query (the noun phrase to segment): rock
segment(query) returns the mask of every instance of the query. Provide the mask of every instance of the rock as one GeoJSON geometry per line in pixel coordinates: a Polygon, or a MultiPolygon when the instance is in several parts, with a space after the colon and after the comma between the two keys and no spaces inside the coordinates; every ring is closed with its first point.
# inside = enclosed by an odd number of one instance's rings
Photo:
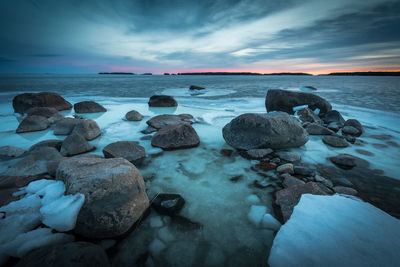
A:
{"type": "Polygon", "coordinates": [[[91,151],[95,149],[95,147],[88,142],[83,136],[77,133],[73,133],[67,137],[63,142],[60,151],[63,156],[71,156],[80,154],[91,151]]]}
{"type": "Polygon", "coordinates": [[[67,110],[72,108],[71,104],[59,95],[55,93],[45,92],[39,93],[26,93],[18,95],[13,99],[13,107],[15,112],[22,114],[26,113],[30,108],[37,107],[52,107],[58,110],[67,110]]]}
{"type": "Polygon", "coordinates": [[[360,136],[361,134],[361,132],[356,128],[352,126],[344,126],[342,129],[342,134],[347,135],[356,136],[360,136]]]}
{"type": "Polygon", "coordinates": [[[193,85],[191,85],[189,89],[192,90],[202,90],[206,88],[204,88],[199,86],[193,85]]]}
{"type": "Polygon", "coordinates": [[[178,105],[177,101],[171,96],[165,95],[154,95],[152,96],[151,96],[148,103],[150,107],[174,107],[178,105]]]}
{"type": "Polygon", "coordinates": [[[331,135],[333,136],[326,136],[322,138],[322,141],[326,144],[333,147],[341,148],[348,147],[349,145],[345,139],[341,137],[335,136],[331,135]]]}
{"type": "Polygon", "coordinates": [[[275,193],[276,199],[276,204],[280,206],[282,213],[284,221],[287,221],[290,217],[293,211],[293,209],[299,201],[302,194],[324,195],[328,194],[320,188],[317,183],[313,182],[309,182],[304,184],[295,186],[288,187],[284,189],[280,190],[275,193]]]}
{"type": "Polygon", "coordinates": [[[305,108],[298,111],[297,114],[302,122],[319,123],[321,123],[322,122],[320,118],[310,109],[309,108],[305,108]]]}
{"type": "Polygon", "coordinates": [[[87,120],[80,120],[79,122],[74,128],[72,132],[75,133],[77,133],[81,135],[87,140],[93,140],[99,136],[101,135],[101,131],[98,125],[95,120],[89,119],[85,119],[87,120]]]}
{"type": "Polygon", "coordinates": [[[28,132],[39,131],[47,129],[50,125],[50,124],[46,117],[34,115],[26,117],[24,120],[22,120],[18,127],[16,131],[16,133],[23,133],[28,132]]]}
{"type": "Polygon", "coordinates": [[[61,140],[55,139],[51,139],[49,140],[45,140],[37,143],[29,148],[29,151],[32,151],[38,148],[45,147],[52,147],[60,151],[61,147],[63,141],[61,140]]]}
{"type": "Polygon", "coordinates": [[[330,157],[329,159],[336,165],[340,167],[345,169],[352,168],[356,166],[356,157],[353,156],[348,154],[339,154],[338,156],[330,157]]]}
{"type": "MultiPolygon", "coordinates": [[[[348,135],[344,135],[344,138],[349,142],[353,144],[356,142],[356,138],[354,136],[348,135]]],[[[346,125],[345,127],[347,127],[346,125]]]]}
{"type": "Polygon", "coordinates": [[[255,169],[263,170],[264,171],[268,171],[273,170],[277,168],[277,164],[276,164],[272,162],[263,162],[265,161],[261,162],[255,165],[255,169]]]}
{"type": "Polygon", "coordinates": [[[355,151],[360,154],[368,156],[374,156],[374,153],[371,152],[363,149],[356,149],[355,151]]]}
{"type": "Polygon", "coordinates": [[[338,132],[339,130],[342,126],[337,122],[332,122],[328,124],[327,127],[329,129],[333,131],[334,132],[338,132]]]}
{"type": "Polygon", "coordinates": [[[50,107],[32,107],[34,108],[30,108],[27,112],[27,116],[30,116],[35,115],[44,117],[48,118],[50,123],[54,123],[65,117],[63,115],[59,113],[57,109],[50,107]]]}
{"type": "Polygon", "coordinates": [[[282,111],[290,114],[294,114],[293,108],[297,106],[307,105],[311,110],[320,109],[320,113],[325,113],[331,110],[332,108],[330,103],[324,99],[314,94],[302,92],[294,92],[283,90],[275,89],[273,90],[268,90],[265,103],[268,112],[273,111],[282,111]]]}
{"type": "Polygon", "coordinates": [[[154,200],[151,205],[159,214],[171,216],[176,214],[180,212],[180,211],[183,207],[185,203],[185,201],[180,194],[158,194],[154,200]]]}
{"type": "Polygon", "coordinates": [[[103,152],[105,158],[123,158],[127,160],[135,165],[138,165],[142,163],[146,156],[145,148],[141,146],[140,146],[138,142],[130,141],[119,141],[106,145],[108,146],[104,147],[103,152]]]}
{"type": "Polygon", "coordinates": [[[126,113],[125,118],[129,121],[141,121],[143,117],[138,111],[134,110],[133,110],[126,113]]]}
{"type": "Polygon", "coordinates": [[[312,86],[304,86],[304,87],[315,91],[318,89],[312,86]]]}
{"type": "Polygon", "coordinates": [[[190,219],[180,215],[175,215],[171,217],[171,220],[172,224],[176,226],[178,230],[183,231],[190,231],[200,229],[204,226],[201,223],[190,220],[190,219]]]}
{"type": "Polygon", "coordinates": [[[147,128],[141,131],[143,134],[150,134],[157,131],[158,130],[150,126],[147,127],[147,128]]]}
{"type": "Polygon", "coordinates": [[[339,128],[342,128],[344,125],[345,121],[341,115],[337,110],[331,110],[322,116],[321,117],[325,124],[329,124],[333,122],[335,122],[338,124],[339,128]]]}
{"type": "Polygon", "coordinates": [[[51,177],[56,177],[56,173],[59,165],[61,161],[68,159],[68,157],[63,157],[56,160],[51,161],[47,163],[47,171],[51,177]]]}
{"type": "Polygon", "coordinates": [[[18,147],[12,146],[3,146],[1,147],[0,148],[0,159],[6,159],[18,157],[22,155],[27,151],[18,147]]]}
{"type": "Polygon", "coordinates": [[[333,178],[331,179],[334,185],[337,186],[342,186],[349,187],[353,186],[353,183],[352,183],[347,179],[343,177],[339,178],[333,178]]]}
{"type": "Polygon", "coordinates": [[[188,124],[180,124],[176,125],[169,125],[161,129],[152,137],[151,144],[152,146],[161,148],[164,150],[169,150],[189,148],[195,147],[200,144],[200,140],[196,132],[192,126],[188,124]]]}
{"type": "Polygon", "coordinates": [[[158,130],[166,126],[170,125],[183,124],[181,123],[192,124],[193,122],[193,116],[189,114],[184,114],[176,115],[164,114],[162,115],[158,115],[152,118],[146,122],[149,126],[154,128],[158,130]]]}
{"type": "Polygon", "coordinates": [[[221,149],[220,152],[222,155],[229,157],[232,155],[233,151],[234,150],[228,149],[221,149]]]}
{"type": "Polygon", "coordinates": [[[354,195],[354,196],[358,194],[358,191],[352,188],[343,186],[335,186],[334,188],[333,186],[333,191],[334,189],[335,193],[342,194],[350,195],[354,195]]]}
{"type": "Polygon", "coordinates": [[[305,128],[308,133],[308,134],[313,135],[331,135],[335,133],[331,130],[321,125],[314,123],[310,123],[312,124],[308,124],[305,128]]]}
{"type": "Polygon", "coordinates": [[[245,158],[252,159],[263,159],[269,155],[269,154],[273,153],[273,150],[269,148],[265,148],[267,149],[251,149],[244,152],[242,154],[245,158]]]}
{"type": "Polygon", "coordinates": [[[76,113],[92,113],[105,112],[108,110],[96,102],[92,101],[83,101],[74,104],[74,109],[76,113]]]}
{"type": "Polygon", "coordinates": [[[280,159],[290,163],[299,162],[301,160],[301,156],[295,153],[279,151],[276,152],[277,155],[280,159]]]}
{"type": "Polygon", "coordinates": [[[85,242],[71,242],[66,244],[42,247],[32,251],[26,255],[18,262],[16,266],[21,267],[31,267],[54,266],[65,267],[70,266],[83,267],[88,266],[107,267],[111,266],[106,253],[100,246],[85,242]]]}
{"type": "Polygon", "coordinates": [[[48,162],[58,159],[62,157],[59,151],[52,147],[41,147],[29,152],[19,161],[5,172],[6,175],[15,176],[27,176],[38,175],[47,173],[47,166],[48,162]]]}
{"type": "Polygon", "coordinates": [[[76,226],[74,232],[85,237],[99,239],[117,237],[127,232],[130,228],[140,217],[150,204],[147,196],[144,182],[141,175],[134,165],[122,158],[115,158],[109,159],[80,157],[82,158],[72,158],[62,161],[57,170],[56,179],[64,182],[66,186],[66,194],[70,194],[81,193],[85,195],[85,202],[78,215],[76,226]]]}
{"type": "Polygon", "coordinates": [[[290,175],[290,174],[284,173],[287,175],[283,175],[284,180],[283,181],[283,186],[286,188],[292,186],[301,185],[305,184],[305,182],[290,175]]]}
{"type": "Polygon", "coordinates": [[[72,132],[76,125],[80,123],[82,121],[81,119],[71,118],[63,118],[55,124],[54,129],[54,135],[68,135],[72,132]]]}
{"type": "Polygon", "coordinates": [[[359,121],[355,119],[348,119],[344,124],[345,128],[346,126],[350,126],[355,128],[359,131],[359,135],[358,136],[362,134],[364,130],[363,131],[363,127],[359,121]]]}
{"type": "Polygon", "coordinates": [[[251,113],[243,114],[235,118],[223,128],[223,136],[226,142],[233,147],[240,150],[246,150],[263,148],[280,149],[303,146],[308,140],[308,134],[295,118],[283,112],[272,112],[274,113],[260,114],[251,113]]]}
{"type": "Polygon", "coordinates": [[[326,187],[331,188],[333,187],[333,183],[329,180],[319,175],[315,175],[314,177],[315,181],[319,182],[326,186],[326,187]]]}
{"type": "Polygon", "coordinates": [[[306,167],[302,166],[294,166],[294,173],[297,175],[308,176],[312,176],[314,173],[314,171],[306,167]]]}
{"type": "Polygon", "coordinates": [[[292,163],[287,163],[282,165],[281,165],[277,167],[276,171],[279,173],[285,173],[294,174],[294,168],[292,163]]]}

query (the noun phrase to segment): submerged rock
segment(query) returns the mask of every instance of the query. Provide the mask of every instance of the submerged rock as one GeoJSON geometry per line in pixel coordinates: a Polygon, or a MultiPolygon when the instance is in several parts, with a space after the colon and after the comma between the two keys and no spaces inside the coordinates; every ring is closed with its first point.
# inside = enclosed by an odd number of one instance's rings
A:
{"type": "Polygon", "coordinates": [[[324,195],[328,194],[320,188],[317,183],[313,182],[309,182],[301,185],[291,186],[284,189],[280,190],[275,193],[276,199],[276,204],[280,206],[282,213],[284,221],[287,221],[290,217],[293,211],[293,209],[297,204],[303,194],[324,195]]]}
{"type": "Polygon", "coordinates": [[[12,146],[3,146],[1,147],[0,148],[0,159],[4,158],[5,159],[18,157],[22,155],[27,151],[18,147],[12,146]]]}
{"type": "Polygon", "coordinates": [[[129,121],[141,121],[143,117],[138,111],[134,110],[133,110],[126,113],[125,118],[129,121]]]}
{"type": "Polygon", "coordinates": [[[194,129],[191,125],[187,124],[180,124],[176,125],[169,125],[161,129],[153,136],[151,141],[151,145],[155,147],[159,147],[165,150],[171,150],[189,148],[195,147],[199,145],[200,141],[199,137],[194,129]]]}
{"type": "Polygon", "coordinates": [[[310,123],[312,124],[307,124],[305,128],[309,135],[331,135],[335,133],[331,130],[321,125],[314,123],[310,123]]]}
{"type": "Polygon", "coordinates": [[[75,104],[74,105],[74,109],[76,113],[92,113],[105,112],[108,110],[96,102],[92,101],[83,101],[75,104]]]}
{"type": "Polygon", "coordinates": [[[292,168],[294,168],[292,163],[287,163],[282,165],[281,165],[277,167],[276,171],[279,173],[285,173],[294,174],[294,169],[292,168]]]}
{"type": "Polygon", "coordinates": [[[80,120],[78,124],[74,127],[73,132],[73,133],[77,133],[81,135],[87,140],[93,140],[102,134],[100,128],[96,122],[97,121],[95,121],[91,119],[87,119],[85,120],[80,120]]]}
{"type": "Polygon", "coordinates": [[[134,165],[122,158],[114,158],[110,159],[82,157],[80,158],[72,158],[61,162],[57,170],[56,179],[63,181],[66,185],[66,193],[69,194],[81,193],[85,195],[85,202],[78,215],[75,232],[85,237],[98,239],[115,237],[123,234],[128,231],[133,224],[137,221],[150,204],[147,196],[144,182],[141,175],[134,165]]]}
{"type": "Polygon", "coordinates": [[[358,191],[350,187],[340,186],[335,186],[334,188],[333,186],[333,191],[334,189],[335,193],[341,194],[352,195],[356,196],[358,193],[358,191]]]}
{"type": "Polygon", "coordinates": [[[88,266],[107,267],[111,266],[106,253],[100,246],[86,242],[71,242],[66,244],[43,247],[32,251],[23,257],[16,266],[21,267],[31,267],[54,266],[65,267],[70,266],[83,267],[88,266]]]}
{"type": "Polygon", "coordinates": [[[68,135],[72,132],[76,125],[80,123],[82,120],[83,119],[70,118],[66,117],[68,118],[64,118],[57,122],[54,127],[54,135],[68,135]]]}
{"type": "Polygon", "coordinates": [[[344,125],[345,121],[339,111],[335,110],[331,110],[322,116],[321,117],[325,124],[329,124],[333,122],[337,123],[337,124],[341,129],[344,125]]]}
{"type": "Polygon", "coordinates": [[[206,88],[194,85],[191,85],[189,89],[192,90],[202,90],[206,88]]]}
{"type": "Polygon", "coordinates": [[[150,107],[174,107],[178,105],[177,101],[171,96],[165,95],[154,95],[152,96],[151,96],[148,103],[150,107]]]}
{"type": "Polygon", "coordinates": [[[285,188],[292,186],[301,185],[305,184],[305,182],[287,173],[286,173],[282,175],[283,181],[283,183],[282,183],[285,188]]]}
{"type": "Polygon", "coordinates": [[[356,166],[356,162],[357,158],[351,155],[347,154],[339,154],[338,156],[330,157],[329,159],[336,165],[340,167],[345,169],[352,168],[356,166]]]}
{"type": "Polygon", "coordinates": [[[293,163],[301,161],[301,156],[298,154],[289,152],[281,151],[277,151],[276,153],[278,157],[282,160],[286,161],[287,162],[293,163]]]}
{"type": "Polygon", "coordinates": [[[325,113],[331,110],[332,108],[330,103],[324,99],[314,94],[302,92],[294,92],[283,90],[277,89],[272,90],[268,90],[265,103],[268,112],[273,111],[282,111],[290,114],[294,114],[293,108],[297,106],[308,105],[309,109],[315,110],[316,108],[320,109],[320,113],[325,113]]]}
{"type": "Polygon", "coordinates": [[[267,149],[252,149],[242,152],[244,153],[240,154],[246,158],[251,159],[262,159],[266,157],[270,154],[273,153],[273,150],[269,148],[265,148],[267,149]]]}
{"type": "Polygon", "coordinates": [[[159,214],[171,216],[176,214],[180,212],[180,211],[183,207],[185,203],[185,201],[181,195],[177,194],[158,194],[154,200],[151,205],[159,214]]]}
{"type": "Polygon", "coordinates": [[[50,124],[46,117],[34,115],[26,117],[24,120],[22,120],[18,127],[16,131],[16,133],[23,133],[28,132],[39,131],[47,129],[50,125],[50,124]]]}
{"type": "Polygon", "coordinates": [[[192,115],[188,114],[171,115],[169,114],[161,114],[163,115],[158,115],[152,118],[146,122],[149,126],[154,128],[158,130],[164,127],[169,125],[173,125],[185,123],[188,124],[192,124],[194,119],[192,115]]]}
{"type": "Polygon", "coordinates": [[[146,155],[145,148],[141,146],[140,146],[138,142],[130,141],[119,141],[106,145],[108,146],[104,147],[103,152],[105,158],[123,158],[136,165],[140,164],[145,159],[146,155]]]}
{"type": "Polygon", "coordinates": [[[80,154],[91,151],[95,149],[95,147],[88,142],[83,136],[77,133],[73,133],[67,137],[63,142],[60,151],[63,156],[71,156],[80,154]]]}
{"type": "Polygon", "coordinates": [[[273,112],[275,113],[261,114],[249,113],[241,115],[235,118],[223,128],[223,137],[228,144],[237,149],[246,150],[264,148],[279,149],[303,146],[308,140],[308,135],[306,131],[294,117],[282,112],[273,112]]]}
{"type": "Polygon", "coordinates": [[[322,141],[326,144],[333,147],[341,148],[348,147],[349,145],[345,139],[341,137],[335,136],[331,135],[333,136],[327,136],[322,138],[322,141]]]}
{"type": "Polygon", "coordinates": [[[360,136],[362,132],[361,132],[356,128],[352,126],[344,126],[342,129],[342,134],[346,135],[355,136],[360,136]]]}
{"type": "Polygon", "coordinates": [[[50,107],[54,108],[58,110],[67,110],[72,108],[72,105],[62,97],[56,93],[44,92],[39,93],[26,93],[18,95],[13,99],[13,107],[15,112],[23,114],[27,112],[30,108],[37,107],[50,107]]]}

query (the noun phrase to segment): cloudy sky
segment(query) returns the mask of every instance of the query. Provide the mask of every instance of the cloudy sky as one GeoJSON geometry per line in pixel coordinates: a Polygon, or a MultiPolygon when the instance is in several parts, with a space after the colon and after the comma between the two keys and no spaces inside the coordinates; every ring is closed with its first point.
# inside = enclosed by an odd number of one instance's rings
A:
{"type": "Polygon", "coordinates": [[[105,0],[0,0],[0,73],[95,73],[99,71],[127,71],[139,73],[146,72],[160,73],[165,72],[211,71],[296,72],[325,73],[335,71],[384,70],[400,70],[400,0],[221,0],[168,0],[119,1],[105,0]]]}

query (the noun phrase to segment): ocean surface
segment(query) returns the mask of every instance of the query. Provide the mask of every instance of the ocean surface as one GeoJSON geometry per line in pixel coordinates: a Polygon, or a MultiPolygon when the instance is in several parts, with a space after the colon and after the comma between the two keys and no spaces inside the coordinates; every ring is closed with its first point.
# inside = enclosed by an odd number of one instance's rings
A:
{"type": "MultiPolygon", "coordinates": [[[[400,77],[314,76],[215,76],[71,75],[0,75],[0,146],[13,145],[26,149],[37,142],[48,139],[63,139],[59,136],[54,136],[51,129],[39,132],[20,134],[14,133],[22,117],[13,113],[12,100],[15,95],[25,92],[49,91],[58,93],[73,104],[85,100],[94,100],[106,107],[108,111],[100,114],[84,114],[84,118],[94,118],[102,130],[102,136],[91,142],[98,148],[93,153],[102,155],[102,148],[112,142],[126,140],[137,141],[145,148],[148,155],[147,163],[139,169],[145,180],[150,200],[158,193],[179,193],[187,200],[181,214],[203,225],[201,230],[181,231],[173,226],[169,218],[152,212],[137,230],[118,243],[112,257],[115,265],[126,266],[141,259],[149,251],[146,261],[147,265],[162,266],[264,266],[276,231],[258,227],[249,221],[249,213],[252,205],[265,206],[270,213],[274,214],[272,205],[273,193],[280,188],[279,178],[270,173],[266,179],[250,169],[256,162],[244,159],[235,152],[231,157],[221,156],[220,149],[229,148],[222,136],[222,127],[236,116],[249,112],[261,113],[266,111],[264,103],[268,89],[282,89],[296,91],[310,91],[304,86],[312,86],[318,89],[312,92],[330,101],[334,109],[339,110],[345,119],[356,118],[364,125],[365,132],[360,138],[363,142],[362,146],[353,145],[342,149],[329,147],[323,144],[320,136],[311,136],[307,144],[291,151],[301,154],[304,163],[334,167],[327,158],[345,152],[369,161],[371,170],[399,184],[400,176],[400,77]],[[149,140],[140,139],[144,136],[140,131],[146,127],[146,121],[154,115],[190,113],[195,117],[197,122],[193,125],[202,142],[198,148],[164,152],[160,155],[159,150],[152,148],[149,140]],[[166,94],[174,96],[179,104],[177,108],[148,108],[147,99],[154,94],[166,94]],[[145,116],[141,122],[129,122],[124,119],[125,114],[133,108],[145,116]],[[205,91],[193,92],[188,89],[191,84],[206,87],[205,91]],[[255,180],[262,180],[270,186],[262,189],[253,186],[255,180]],[[230,179],[234,177],[241,177],[234,184],[230,179]]],[[[73,116],[73,110],[61,112],[66,116],[73,116]]],[[[400,195],[400,186],[389,189],[400,195]]],[[[0,165],[0,174],[6,167],[0,165]]]]}

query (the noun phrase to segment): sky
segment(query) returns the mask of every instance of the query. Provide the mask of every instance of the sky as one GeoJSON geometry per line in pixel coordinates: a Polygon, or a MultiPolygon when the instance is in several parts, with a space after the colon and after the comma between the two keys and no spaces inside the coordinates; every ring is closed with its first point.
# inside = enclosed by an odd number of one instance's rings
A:
{"type": "Polygon", "coordinates": [[[400,70],[400,0],[242,0],[164,0],[123,1],[119,0],[0,0],[0,73],[96,73],[102,71],[117,71],[141,73],[224,71],[244,71],[265,73],[278,72],[306,72],[316,74],[345,71],[367,71],[400,70]]]}

